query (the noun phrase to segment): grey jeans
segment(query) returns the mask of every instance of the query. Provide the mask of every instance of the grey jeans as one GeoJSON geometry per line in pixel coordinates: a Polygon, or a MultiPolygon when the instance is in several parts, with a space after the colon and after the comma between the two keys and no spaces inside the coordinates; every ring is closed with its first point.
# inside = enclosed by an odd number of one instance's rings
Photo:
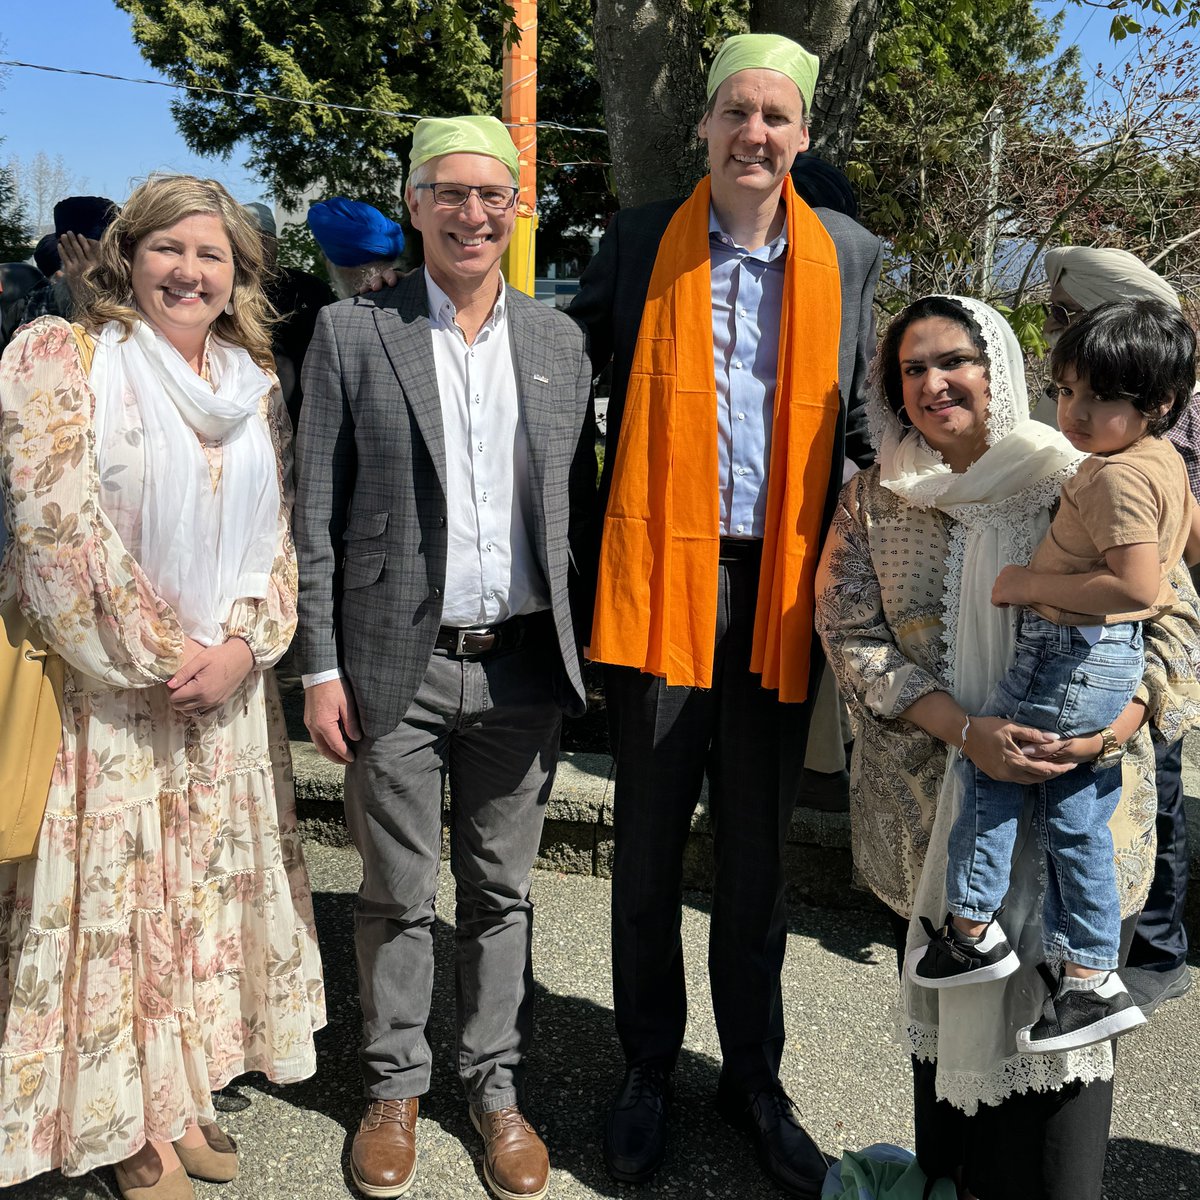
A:
{"type": "Polygon", "coordinates": [[[557,651],[540,637],[512,651],[475,661],[435,650],[419,690],[399,727],[381,738],[360,740],[346,775],[346,821],[363,861],[364,877],[356,905],[356,951],[364,1029],[360,1055],[366,1093],[371,1100],[408,1098],[425,1094],[430,1082],[431,1053],[426,1034],[434,978],[433,935],[441,843],[443,785],[448,777],[450,790],[450,861],[456,884],[455,929],[458,1068],[469,1103],[479,1111],[495,1111],[519,1102],[523,1061],[532,1037],[532,994],[530,878],[557,761],[562,714],[551,693],[557,651]]]}

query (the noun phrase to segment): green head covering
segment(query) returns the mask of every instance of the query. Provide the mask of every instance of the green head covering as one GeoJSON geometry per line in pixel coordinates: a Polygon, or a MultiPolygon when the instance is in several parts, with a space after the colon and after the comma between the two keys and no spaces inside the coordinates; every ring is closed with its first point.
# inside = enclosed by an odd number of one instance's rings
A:
{"type": "Polygon", "coordinates": [[[737,72],[748,69],[768,69],[784,74],[795,83],[803,99],[806,114],[810,112],[819,70],[819,59],[794,41],[777,34],[741,34],[728,38],[717,53],[710,68],[707,86],[707,99],[711,100],[721,83],[737,72]]]}
{"type": "Polygon", "coordinates": [[[442,155],[460,153],[480,154],[498,159],[508,168],[515,184],[519,181],[519,164],[517,150],[506,127],[496,117],[469,115],[452,118],[424,118],[415,125],[410,161],[410,173],[425,162],[442,155]]]}

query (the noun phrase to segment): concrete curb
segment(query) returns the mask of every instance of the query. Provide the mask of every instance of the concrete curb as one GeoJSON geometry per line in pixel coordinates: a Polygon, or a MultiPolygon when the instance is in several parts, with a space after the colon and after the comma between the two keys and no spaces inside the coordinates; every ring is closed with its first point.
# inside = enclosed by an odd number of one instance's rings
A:
{"type": "MultiPolygon", "coordinates": [[[[613,848],[612,759],[606,754],[567,751],[562,753],[553,791],[548,803],[538,868],[604,878],[611,877],[613,848]]],[[[800,805],[793,816],[786,853],[790,898],[816,906],[836,908],[867,908],[874,903],[868,894],[853,887],[848,813],[800,805]]],[[[347,845],[348,838],[341,812],[344,770],[323,759],[308,742],[291,742],[299,812],[305,837],[329,845],[347,845]]],[[[685,859],[684,883],[687,888],[707,890],[710,884],[712,840],[704,792],[695,812],[685,859]]],[[[1184,758],[1185,805],[1190,829],[1200,831],[1200,734],[1185,741],[1184,758]]],[[[1189,890],[1187,924],[1192,945],[1200,945],[1200,838],[1194,831],[1189,840],[1192,874],[1198,883],[1189,890]]],[[[830,799],[814,796],[817,803],[830,799]]]]}
{"type": "MultiPolygon", "coordinates": [[[[612,757],[606,754],[567,751],[562,753],[552,794],[548,803],[538,867],[545,870],[610,878],[613,852],[612,757]]],[[[866,894],[851,887],[849,813],[798,806],[792,821],[787,852],[790,898],[811,904],[839,908],[865,908],[874,903],[866,894]]],[[[299,814],[305,838],[330,845],[344,845],[349,841],[340,809],[345,771],[322,758],[308,742],[291,742],[299,814]]],[[[684,887],[707,890],[711,879],[711,829],[707,812],[707,794],[703,791],[692,824],[685,862],[684,887]]]]}

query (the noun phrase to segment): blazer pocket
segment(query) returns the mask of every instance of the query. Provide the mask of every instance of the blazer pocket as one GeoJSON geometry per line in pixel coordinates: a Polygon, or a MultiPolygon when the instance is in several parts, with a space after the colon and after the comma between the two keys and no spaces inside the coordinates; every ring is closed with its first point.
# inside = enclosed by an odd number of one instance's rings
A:
{"type": "Polygon", "coordinates": [[[389,511],[359,514],[353,513],[343,535],[344,541],[364,540],[379,536],[385,532],[388,523],[389,511]]]}
{"type": "Polygon", "coordinates": [[[342,577],[342,590],[353,590],[371,585],[379,579],[386,561],[386,551],[376,551],[360,555],[347,556],[344,561],[342,577]]]}

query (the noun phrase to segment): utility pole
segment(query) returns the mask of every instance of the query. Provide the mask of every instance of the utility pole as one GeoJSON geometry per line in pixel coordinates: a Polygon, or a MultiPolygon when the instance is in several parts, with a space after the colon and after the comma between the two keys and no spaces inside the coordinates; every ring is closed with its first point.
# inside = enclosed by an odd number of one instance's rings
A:
{"type": "Polygon", "coordinates": [[[537,60],[537,0],[512,0],[514,17],[507,31],[503,60],[503,88],[502,119],[508,127],[519,154],[519,187],[518,208],[513,235],[504,257],[503,270],[509,285],[531,296],[535,292],[536,180],[537,60]]]}
{"type": "Polygon", "coordinates": [[[985,219],[981,279],[977,288],[978,293],[985,297],[990,295],[995,256],[999,218],[998,210],[1000,161],[1004,145],[1004,112],[999,106],[993,105],[984,118],[988,131],[988,166],[987,211],[985,219]]]}

